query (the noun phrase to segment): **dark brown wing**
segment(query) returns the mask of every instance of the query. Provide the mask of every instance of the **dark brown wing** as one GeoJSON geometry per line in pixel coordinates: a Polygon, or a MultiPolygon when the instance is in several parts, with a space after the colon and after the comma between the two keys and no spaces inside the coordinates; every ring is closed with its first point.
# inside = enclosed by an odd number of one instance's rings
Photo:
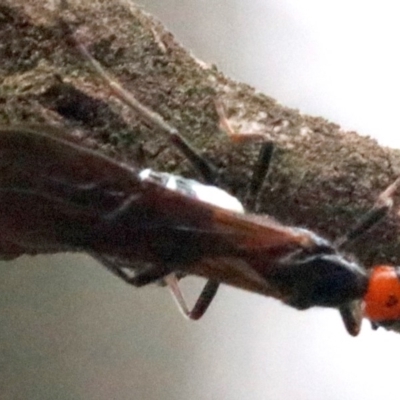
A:
{"type": "Polygon", "coordinates": [[[69,141],[66,136],[44,127],[32,129],[24,127],[1,127],[0,132],[0,201],[2,209],[0,215],[0,251],[3,257],[12,257],[26,253],[32,254],[65,251],[92,251],[129,258],[138,258],[153,261],[181,263],[210,248],[216,249],[226,243],[215,243],[213,238],[224,234],[215,232],[212,223],[212,207],[150,182],[141,181],[134,169],[69,141]],[[204,244],[196,249],[178,252],[179,248],[189,249],[197,240],[204,244]]]}
{"type": "Polygon", "coordinates": [[[18,127],[1,127],[0,132],[0,202],[1,206],[0,219],[0,251],[4,254],[41,253],[83,249],[93,234],[92,228],[101,216],[111,212],[121,204],[131,191],[140,190],[138,178],[130,169],[94,152],[67,141],[61,135],[55,136],[46,133],[46,127],[41,131],[18,127]]]}

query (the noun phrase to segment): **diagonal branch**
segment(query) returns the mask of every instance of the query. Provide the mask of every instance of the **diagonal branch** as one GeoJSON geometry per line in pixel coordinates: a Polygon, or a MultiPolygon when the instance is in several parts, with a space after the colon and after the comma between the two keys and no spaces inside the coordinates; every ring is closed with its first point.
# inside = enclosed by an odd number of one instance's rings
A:
{"type": "MultiPolygon", "coordinates": [[[[382,190],[400,174],[400,159],[398,151],[381,147],[374,141],[351,132],[343,132],[340,127],[321,118],[308,116],[286,107],[246,85],[229,79],[214,67],[205,65],[180,46],[161,24],[132,4],[124,1],[108,1],[70,0],[71,12],[64,14],[79,37],[102,66],[142,103],[157,113],[225,172],[225,187],[241,199],[258,149],[258,143],[233,143],[220,128],[214,101],[224,104],[230,124],[238,131],[250,126],[266,140],[274,142],[277,147],[270,176],[261,197],[260,210],[286,223],[305,226],[329,238],[341,237],[354,222],[370,208],[382,190]]],[[[144,160],[152,168],[195,176],[187,161],[172,147],[159,129],[130,110],[113,97],[110,90],[76,50],[65,38],[52,1],[24,0],[4,0],[0,6],[0,123],[44,123],[65,127],[85,144],[118,158],[138,163],[144,160]]],[[[400,261],[399,221],[395,212],[350,250],[366,265],[378,262],[396,262],[400,261]]]]}

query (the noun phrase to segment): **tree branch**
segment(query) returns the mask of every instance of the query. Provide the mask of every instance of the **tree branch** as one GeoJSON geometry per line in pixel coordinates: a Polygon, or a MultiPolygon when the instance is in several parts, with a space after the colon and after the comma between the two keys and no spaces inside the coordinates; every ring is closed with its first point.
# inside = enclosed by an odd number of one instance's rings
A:
{"type": "MultiPolygon", "coordinates": [[[[381,191],[400,174],[400,157],[398,151],[381,147],[374,141],[351,132],[343,132],[339,126],[322,118],[303,115],[280,104],[250,87],[227,78],[213,66],[209,66],[196,59],[176,42],[174,38],[159,22],[127,1],[70,0],[69,11],[63,14],[82,41],[102,66],[141,102],[159,114],[224,171],[225,187],[242,199],[259,144],[234,144],[220,128],[215,105],[216,99],[224,104],[230,122],[238,132],[261,133],[264,141],[272,141],[277,145],[271,173],[261,197],[260,210],[285,223],[307,227],[329,238],[335,238],[345,233],[354,222],[370,208],[381,191]]],[[[137,164],[144,158],[149,167],[194,176],[192,169],[161,132],[110,95],[110,90],[65,37],[53,2],[29,0],[4,0],[0,6],[0,124],[42,123],[66,127],[86,145],[118,158],[137,164]]],[[[395,263],[400,260],[400,228],[397,214],[393,213],[350,249],[366,265],[379,262],[395,263]]]]}

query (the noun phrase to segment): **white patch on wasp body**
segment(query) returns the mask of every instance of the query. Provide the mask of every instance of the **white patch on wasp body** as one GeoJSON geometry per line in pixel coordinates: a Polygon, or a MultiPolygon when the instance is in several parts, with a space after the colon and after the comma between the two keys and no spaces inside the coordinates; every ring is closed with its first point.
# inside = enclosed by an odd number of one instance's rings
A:
{"type": "Polygon", "coordinates": [[[169,189],[183,194],[189,197],[194,198],[206,203],[235,212],[244,213],[244,208],[237,198],[231,195],[225,191],[215,186],[203,184],[197,181],[191,179],[187,179],[180,176],[167,173],[157,172],[150,169],[145,169],[138,174],[141,179],[153,182],[169,189]]]}

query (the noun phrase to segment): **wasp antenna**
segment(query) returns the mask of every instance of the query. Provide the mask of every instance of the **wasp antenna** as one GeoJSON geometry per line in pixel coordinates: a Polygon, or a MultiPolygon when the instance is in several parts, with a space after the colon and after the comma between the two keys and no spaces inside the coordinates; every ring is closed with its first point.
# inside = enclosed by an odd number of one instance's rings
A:
{"type": "Polygon", "coordinates": [[[194,168],[200,175],[205,182],[209,184],[214,184],[219,176],[218,168],[208,161],[195,150],[188,142],[184,140],[182,136],[177,133],[175,134],[171,134],[169,139],[174,146],[180,150],[182,154],[184,154],[188,160],[194,168]]]}
{"type": "Polygon", "coordinates": [[[130,108],[136,112],[145,120],[160,129],[164,134],[168,135],[168,139],[189,161],[195,169],[207,183],[214,183],[218,175],[216,167],[202,157],[199,152],[192,147],[180,134],[176,128],[168,123],[161,115],[147,107],[137,100],[134,95],[124,89],[117,80],[112,78],[105,70],[102,66],[90,53],[86,46],[74,35],[73,31],[69,25],[65,20],[60,19],[60,23],[65,33],[66,38],[78,51],[81,55],[91,66],[115,96],[130,108]]]}
{"type": "Polygon", "coordinates": [[[338,247],[342,247],[352,241],[353,241],[361,236],[369,230],[380,221],[384,218],[391,209],[393,205],[393,196],[396,191],[400,185],[400,176],[382,192],[379,196],[372,209],[365,214],[355,225],[347,234],[335,241],[335,245],[338,247]]]}
{"type": "Polygon", "coordinates": [[[272,142],[267,142],[262,144],[258,157],[254,167],[250,183],[248,187],[247,193],[247,197],[246,201],[249,211],[256,211],[257,201],[263,184],[265,180],[268,173],[273,153],[274,145],[272,142]]]}

